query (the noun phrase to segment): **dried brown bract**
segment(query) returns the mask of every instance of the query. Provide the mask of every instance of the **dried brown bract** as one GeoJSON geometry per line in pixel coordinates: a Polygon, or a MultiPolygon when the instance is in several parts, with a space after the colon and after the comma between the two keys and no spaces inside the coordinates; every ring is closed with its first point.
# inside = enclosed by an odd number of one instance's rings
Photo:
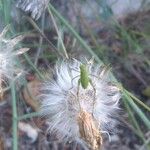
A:
{"type": "Polygon", "coordinates": [[[102,144],[102,137],[99,131],[98,125],[91,114],[88,112],[84,110],[81,110],[79,114],[78,119],[79,130],[81,137],[82,138],[86,141],[90,148],[91,146],[92,150],[99,150],[102,144]]]}

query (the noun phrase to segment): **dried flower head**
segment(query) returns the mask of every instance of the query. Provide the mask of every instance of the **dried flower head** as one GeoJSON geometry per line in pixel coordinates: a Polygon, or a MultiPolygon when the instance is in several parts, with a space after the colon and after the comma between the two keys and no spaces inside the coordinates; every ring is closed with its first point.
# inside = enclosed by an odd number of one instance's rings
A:
{"type": "Polygon", "coordinates": [[[46,8],[48,4],[49,0],[18,0],[17,4],[16,6],[22,10],[26,12],[32,13],[31,14],[32,18],[37,19],[39,19],[42,14],[46,8]]]}
{"type": "Polygon", "coordinates": [[[50,79],[50,80],[43,84],[42,88],[41,101],[41,110],[43,114],[48,118],[49,125],[49,129],[50,133],[58,136],[58,139],[67,141],[70,140],[74,140],[78,142],[86,142],[88,146],[95,150],[100,149],[102,142],[102,133],[109,132],[108,128],[114,123],[114,119],[116,112],[118,109],[118,102],[120,98],[120,93],[118,88],[114,85],[110,83],[108,74],[107,69],[101,66],[92,63],[87,65],[89,79],[93,83],[88,85],[88,87],[84,89],[79,83],[79,79],[81,79],[80,71],[80,67],[82,63],[76,60],[70,61],[60,63],[62,64],[57,64],[55,70],[54,75],[54,79],[50,79]]]}
{"type": "Polygon", "coordinates": [[[5,36],[6,32],[8,31],[8,27],[6,27],[2,32],[0,35],[0,94],[2,94],[2,84],[5,83],[5,79],[11,79],[20,75],[22,71],[21,69],[17,68],[16,69],[17,63],[17,55],[19,55],[29,50],[28,48],[23,48],[15,51],[15,47],[17,43],[18,44],[23,38],[23,36],[18,36],[14,38],[10,39],[6,39],[5,36]]]}

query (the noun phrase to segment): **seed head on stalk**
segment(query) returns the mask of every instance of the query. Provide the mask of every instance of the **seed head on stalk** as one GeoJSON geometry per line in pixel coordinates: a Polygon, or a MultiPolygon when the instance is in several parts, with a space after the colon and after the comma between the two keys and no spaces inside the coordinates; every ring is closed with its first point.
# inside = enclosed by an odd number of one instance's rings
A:
{"type": "Polygon", "coordinates": [[[92,63],[88,65],[88,69],[89,77],[92,81],[92,85],[90,85],[84,89],[81,85],[79,93],[78,91],[80,75],[80,67],[82,63],[76,60],[71,61],[65,61],[61,63],[56,65],[54,73],[54,79],[51,79],[45,82],[42,86],[40,102],[41,102],[41,111],[46,118],[47,116],[49,127],[49,132],[57,136],[59,140],[70,141],[75,141],[83,144],[95,150],[99,150],[102,144],[102,133],[108,133],[110,128],[110,124],[114,124],[114,119],[116,115],[119,108],[118,104],[120,97],[120,93],[118,88],[110,82],[108,73],[104,67],[97,65],[92,63]]]}
{"type": "Polygon", "coordinates": [[[5,38],[6,33],[8,30],[8,25],[2,32],[0,35],[0,96],[2,99],[3,95],[3,84],[6,84],[7,79],[13,79],[17,77],[22,73],[22,69],[18,68],[17,65],[17,55],[20,55],[25,52],[29,50],[28,48],[22,48],[18,50],[15,50],[15,46],[25,37],[23,35],[19,36],[9,39],[5,38]]]}
{"type": "Polygon", "coordinates": [[[17,5],[17,7],[26,12],[32,13],[31,14],[32,18],[37,19],[35,20],[39,19],[42,14],[45,10],[49,2],[49,0],[18,0],[17,5]]]}

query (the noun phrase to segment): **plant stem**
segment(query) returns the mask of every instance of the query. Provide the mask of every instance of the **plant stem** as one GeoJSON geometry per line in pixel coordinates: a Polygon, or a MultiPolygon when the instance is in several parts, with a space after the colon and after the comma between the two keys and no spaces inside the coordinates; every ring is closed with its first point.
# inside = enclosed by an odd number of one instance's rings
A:
{"type": "Polygon", "coordinates": [[[123,100],[123,102],[125,106],[130,120],[134,126],[134,130],[136,130],[134,132],[142,139],[144,143],[146,142],[145,138],[143,134],[137,121],[132,111],[131,110],[130,106],[129,105],[126,100],[123,100]]]}
{"type": "Polygon", "coordinates": [[[127,94],[124,90],[124,93],[123,93],[127,101],[134,110],[139,116],[144,123],[147,127],[149,130],[150,128],[150,121],[139,107],[134,103],[132,99],[128,94],[128,92],[127,94]]]}
{"type": "Polygon", "coordinates": [[[13,139],[12,143],[13,147],[13,150],[18,150],[18,139],[17,130],[18,126],[17,113],[16,98],[15,85],[14,81],[12,81],[11,86],[12,101],[12,112],[13,118],[12,116],[13,121],[12,130],[13,130],[12,135],[13,133],[13,139]]]}
{"type": "Polygon", "coordinates": [[[28,63],[36,72],[40,78],[40,79],[44,79],[44,77],[36,67],[32,62],[26,53],[23,54],[25,58],[28,63]]]}
{"type": "Polygon", "coordinates": [[[18,120],[22,120],[34,117],[37,117],[41,115],[41,113],[39,112],[31,112],[33,113],[29,113],[18,117],[18,120]]]}
{"type": "Polygon", "coordinates": [[[138,103],[150,112],[150,107],[145,104],[135,96],[130,92],[125,89],[124,89],[127,94],[138,103]]]}
{"type": "Polygon", "coordinates": [[[65,47],[62,39],[61,34],[58,28],[55,20],[49,8],[48,11],[51,17],[53,23],[58,36],[58,40],[60,40],[61,45],[64,52],[64,54],[65,58],[69,59],[69,57],[67,53],[67,51],[65,47]]]}

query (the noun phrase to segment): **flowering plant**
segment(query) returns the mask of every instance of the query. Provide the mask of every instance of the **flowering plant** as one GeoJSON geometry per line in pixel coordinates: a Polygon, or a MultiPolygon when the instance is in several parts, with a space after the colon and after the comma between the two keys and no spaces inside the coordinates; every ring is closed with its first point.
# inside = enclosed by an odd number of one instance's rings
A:
{"type": "Polygon", "coordinates": [[[116,110],[118,110],[118,103],[120,98],[120,94],[119,89],[108,80],[108,74],[107,70],[103,67],[98,65],[91,64],[87,65],[89,74],[89,78],[91,79],[92,83],[85,89],[79,84],[80,74],[80,67],[82,63],[76,60],[70,61],[65,62],[65,61],[60,64],[56,65],[54,73],[54,79],[51,79],[43,84],[42,88],[41,101],[41,110],[44,116],[48,118],[49,125],[49,129],[50,133],[58,136],[58,139],[66,141],[74,140],[78,142],[86,144],[90,147],[95,150],[100,148],[102,143],[102,133],[108,133],[109,129],[108,128],[114,123],[114,119],[113,119],[116,114],[116,110]]]}

